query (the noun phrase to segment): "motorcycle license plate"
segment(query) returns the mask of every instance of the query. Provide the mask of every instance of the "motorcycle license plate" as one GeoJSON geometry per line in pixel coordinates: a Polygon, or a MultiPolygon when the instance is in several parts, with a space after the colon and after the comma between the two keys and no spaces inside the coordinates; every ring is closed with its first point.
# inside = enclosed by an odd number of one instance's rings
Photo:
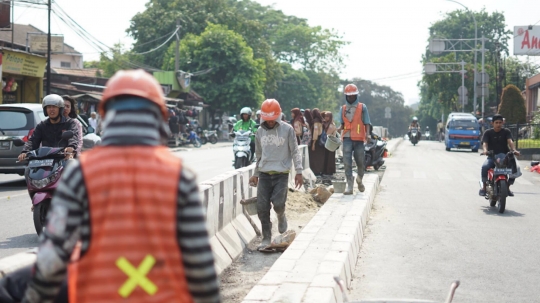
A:
{"type": "Polygon", "coordinates": [[[460,142],[459,146],[460,145],[468,145],[466,146],[470,145],[470,142],[460,142]]]}
{"type": "Polygon", "coordinates": [[[0,150],[6,150],[10,149],[10,142],[8,141],[0,141],[0,150]]]}
{"type": "Polygon", "coordinates": [[[55,159],[44,159],[40,160],[34,160],[30,161],[28,167],[40,167],[53,166],[54,160],[55,159]]]}
{"type": "Polygon", "coordinates": [[[501,174],[512,174],[512,169],[506,168],[495,168],[494,170],[494,174],[500,175],[501,174]]]}

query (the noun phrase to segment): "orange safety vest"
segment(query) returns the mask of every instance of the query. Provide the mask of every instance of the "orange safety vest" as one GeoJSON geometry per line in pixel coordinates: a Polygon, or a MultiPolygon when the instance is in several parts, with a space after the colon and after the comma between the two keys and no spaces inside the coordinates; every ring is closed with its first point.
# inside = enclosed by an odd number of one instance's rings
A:
{"type": "Polygon", "coordinates": [[[81,259],[69,265],[68,270],[69,301],[73,303],[124,302],[182,302],[191,303],[193,300],[187,286],[181,254],[177,238],[177,201],[179,180],[181,169],[181,160],[170,153],[166,147],[158,146],[131,146],[127,147],[101,146],[81,155],[80,162],[88,194],[91,232],[91,241],[87,252],[81,259]]]}
{"type": "Polygon", "coordinates": [[[365,141],[366,137],[365,126],[362,120],[362,116],[363,104],[358,102],[352,121],[349,121],[346,117],[345,112],[346,114],[346,105],[343,105],[342,110],[342,118],[344,122],[344,130],[342,134],[342,140],[346,132],[350,132],[350,136],[351,140],[356,141],[365,141]]]}

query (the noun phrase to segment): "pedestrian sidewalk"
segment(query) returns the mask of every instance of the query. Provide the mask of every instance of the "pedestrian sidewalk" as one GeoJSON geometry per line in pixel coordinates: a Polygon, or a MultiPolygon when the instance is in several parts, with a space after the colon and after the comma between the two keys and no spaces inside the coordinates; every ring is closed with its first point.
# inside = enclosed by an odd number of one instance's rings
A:
{"type": "Polygon", "coordinates": [[[185,151],[195,150],[204,149],[211,149],[225,147],[232,147],[234,142],[230,141],[220,141],[215,144],[208,143],[203,145],[199,148],[195,148],[192,144],[189,144],[177,147],[169,147],[172,152],[185,151]]]}

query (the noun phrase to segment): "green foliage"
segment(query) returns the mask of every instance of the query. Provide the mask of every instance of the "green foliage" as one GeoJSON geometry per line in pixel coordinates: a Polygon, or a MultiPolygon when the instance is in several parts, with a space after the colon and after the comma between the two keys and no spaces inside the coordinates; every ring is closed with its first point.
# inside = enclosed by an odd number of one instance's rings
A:
{"type": "MultiPolygon", "coordinates": [[[[373,126],[381,126],[385,127],[388,125],[390,134],[393,136],[400,136],[406,133],[410,118],[413,114],[413,110],[409,107],[405,105],[402,94],[393,90],[389,87],[380,85],[370,81],[355,78],[350,83],[354,83],[358,88],[360,92],[359,96],[359,100],[367,106],[371,121],[373,126]],[[388,120],[385,117],[385,107],[390,107],[392,118],[388,120]]],[[[344,104],[345,98],[342,93],[341,95],[341,104],[344,104]]]]}
{"type": "MultiPolygon", "coordinates": [[[[209,73],[199,76],[192,82],[192,86],[212,107],[212,111],[216,110],[237,112],[243,107],[257,107],[264,100],[263,89],[265,80],[264,73],[264,59],[254,59],[252,49],[247,45],[242,36],[228,29],[224,25],[209,24],[205,31],[199,35],[189,34],[180,42],[180,64],[185,71],[192,72],[213,68],[209,73]]],[[[165,56],[163,69],[170,69],[174,64],[175,43],[171,43],[165,56]]]]}
{"type": "Polygon", "coordinates": [[[93,63],[93,65],[103,71],[102,77],[108,78],[112,76],[116,71],[123,69],[128,69],[141,68],[141,66],[134,62],[141,61],[141,56],[132,54],[133,53],[129,51],[125,51],[120,43],[116,43],[113,47],[111,51],[107,53],[101,53],[100,58],[97,64],[93,63]]]}
{"type": "Polygon", "coordinates": [[[506,120],[506,124],[526,123],[526,113],[525,100],[522,95],[520,90],[514,85],[510,84],[505,87],[502,94],[501,98],[501,102],[499,106],[498,113],[502,115],[506,120]]]}
{"type": "MultiPolygon", "coordinates": [[[[477,20],[478,34],[478,39],[483,35],[490,40],[485,43],[486,50],[494,50],[498,49],[504,53],[508,54],[508,42],[511,37],[511,31],[506,30],[505,18],[503,14],[498,12],[488,13],[483,9],[479,12],[472,12],[461,10],[453,11],[445,15],[443,19],[436,22],[429,28],[430,35],[427,40],[434,38],[457,39],[471,39],[475,37],[475,27],[471,12],[477,20]]],[[[461,73],[437,73],[432,75],[424,75],[422,80],[418,83],[421,93],[421,115],[430,116],[434,119],[439,119],[441,114],[453,111],[462,111],[457,92],[461,84],[461,73]]],[[[429,62],[438,63],[454,63],[462,60],[466,62],[465,86],[468,90],[468,103],[465,107],[466,112],[474,111],[473,107],[474,91],[474,52],[461,52],[457,53],[445,52],[438,55],[432,54],[427,46],[426,52],[422,57],[422,64],[429,62]]],[[[490,95],[486,97],[486,113],[489,107],[496,105],[496,94],[495,83],[496,75],[495,63],[496,57],[486,54],[485,61],[485,69],[491,80],[489,86],[490,95]]],[[[475,42],[471,41],[462,45],[456,45],[457,49],[473,49],[475,42]]],[[[481,72],[481,52],[478,53],[476,70],[481,72]]],[[[459,70],[460,66],[456,65],[454,70],[459,70]]],[[[480,41],[477,47],[480,48],[480,41]]]]}

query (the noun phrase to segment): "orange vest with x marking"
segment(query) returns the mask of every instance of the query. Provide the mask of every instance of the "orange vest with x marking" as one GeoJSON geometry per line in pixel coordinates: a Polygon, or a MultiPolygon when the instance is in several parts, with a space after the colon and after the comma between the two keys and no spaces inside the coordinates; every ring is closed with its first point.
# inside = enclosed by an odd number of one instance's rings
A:
{"type": "Polygon", "coordinates": [[[80,259],[69,266],[68,273],[69,280],[68,285],[70,302],[74,303],[93,302],[142,302],[193,302],[187,286],[177,235],[177,201],[181,162],[164,147],[140,146],[119,147],[105,146],[96,148],[81,155],[80,160],[88,197],[91,233],[89,247],[87,251],[80,259]]]}

